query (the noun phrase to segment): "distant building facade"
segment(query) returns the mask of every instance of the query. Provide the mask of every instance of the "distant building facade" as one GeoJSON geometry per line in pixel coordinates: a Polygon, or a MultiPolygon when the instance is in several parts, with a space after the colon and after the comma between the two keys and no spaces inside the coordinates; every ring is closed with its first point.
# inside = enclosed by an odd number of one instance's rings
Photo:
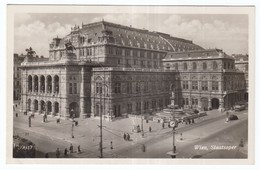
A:
{"type": "Polygon", "coordinates": [[[233,54],[232,56],[235,60],[235,67],[240,71],[244,73],[245,77],[246,85],[247,93],[245,95],[245,100],[248,100],[248,74],[249,64],[249,60],[248,55],[237,54],[233,54]]]}
{"type": "Polygon", "coordinates": [[[13,100],[20,100],[21,98],[21,71],[19,67],[21,66],[21,64],[23,61],[25,57],[26,56],[15,54],[14,53],[13,64],[14,62],[13,69],[13,100]]]}
{"type": "MultiPolygon", "coordinates": [[[[182,73],[178,70],[168,69],[167,63],[167,59],[171,53],[184,53],[191,50],[191,54],[204,49],[188,40],[174,37],[167,34],[129,27],[103,21],[100,22],[78,26],[71,28],[71,33],[63,38],[55,37],[50,45],[49,56],[48,61],[36,61],[29,57],[22,64],[22,101],[23,105],[22,110],[62,117],[66,119],[74,117],[95,117],[101,114],[106,118],[111,119],[129,114],[138,114],[155,112],[164,108],[170,104],[170,97],[173,91],[175,91],[176,99],[181,104],[179,96],[185,95],[175,89],[181,89],[180,82],[182,73]],[[73,51],[69,51],[64,47],[70,42],[75,48],[73,51]]],[[[223,80],[222,74],[218,73],[216,81],[223,80]]],[[[230,64],[235,60],[223,56],[223,60],[228,60],[230,64]]],[[[189,73],[184,70],[183,78],[189,73]]],[[[239,73],[230,71],[230,75],[239,73]]],[[[226,95],[223,91],[220,95],[226,95]]]]}

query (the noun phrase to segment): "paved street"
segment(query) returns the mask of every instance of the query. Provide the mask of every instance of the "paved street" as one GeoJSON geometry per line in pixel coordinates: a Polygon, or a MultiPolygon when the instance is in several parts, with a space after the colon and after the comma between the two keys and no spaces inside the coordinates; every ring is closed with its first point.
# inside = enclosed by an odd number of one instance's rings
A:
{"type": "MultiPolygon", "coordinates": [[[[75,138],[71,138],[72,129],[71,128],[72,122],[68,120],[61,120],[61,123],[57,124],[56,122],[56,118],[48,117],[48,123],[42,123],[42,115],[36,115],[34,119],[32,119],[32,127],[28,128],[28,117],[20,113],[18,117],[14,117],[14,133],[30,140],[36,144],[37,150],[43,153],[49,152],[53,157],[56,148],[60,148],[63,154],[64,149],[69,147],[70,143],[72,143],[75,151],[79,144],[81,147],[82,153],[73,153],[68,156],[71,157],[88,157],[97,158],[99,155],[99,120],[94,118],[82,119],[84,120],[79,119],[79,125],[72,130],[75,138]]],[[[141,125],[141,119],[127,118],[110,122],[103,121],[103,135],[104,157],[117,157],[134,158],[143,157],[166,158],[170,157],[165,153],[171,150],[172,146],[172,130],[165,126],[165,129],[162,129],[162,124],[154,122],[144,123],[145,136],[143,138],[140,133],[132,133],[132,126],[137,124],[141,125]],[[125,141],[123,138],[123,133],[129,133],[131,137],[131,141],[125,141]],[[146,152],[142,152],[141,147],[144,143],[146,147],[146,152]],[[152,132],[148,132],[149,126],[152,128],[152,132]],[[113,149],[110,148],[111,140],[113,144],[113,149]]],[[[219,157],[222,153],[217,154],[216,152],[208,151],[209,152],[194,149],[194,144],[199,145],[210,145],[213,141],[218,140],[217,144],[228,144],[237,145],[240,138],[244,138],[247,143],[247,115],[246,111],[236,113],[240,119],[229,123],[224,122],[225,117],[224,113],[220,113],[216,111],[210,111],[206,117],[198,119],[196,119],[195,124],[188,125],[180,124],[177,129],[176,141],[178,157],[183,158],[189,158],[196,155],[202,155],[202,157],[219,157]],[[183,135],[183,140],[178,139],[181,132],[183,135]]],[[[42,157],[44,154],[38,154],[37,157],[42,157]]],[[[241,157],[245,157],[245,155],[238,154],[241,157]]]]}

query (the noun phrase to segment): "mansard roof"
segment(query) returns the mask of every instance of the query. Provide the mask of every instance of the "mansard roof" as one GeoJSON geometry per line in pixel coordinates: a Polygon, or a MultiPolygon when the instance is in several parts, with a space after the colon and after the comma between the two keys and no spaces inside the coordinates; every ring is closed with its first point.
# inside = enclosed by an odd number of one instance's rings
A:
{"type": "Polygon", "coordinates": [[[224,58],[229,59],[233,59],[232,57],[228,55],[220,49],[206,49],[204,50],[191,51],[179,52],[168,52],[166,55],[165,59],[163,59],[163,61],[180,60],[190,60],[207,59],[224,58]]]}
{"type": "MultiPolygon", "coordinates": [[[[70,30],[72,32],[62,39],[59,44],[59,48],[64,48],[64,42],[69,40],[73,42],[73,38],[80,37],[84,37],[87,45],[93,45],[99,43],[104,37],[111,40],[106,42],[116,45],[132,47],[139,48],[155,50],[170,51],[175,51],[173,52],[181,51],[202,50],[203,48],[193,43],[192,41],[180,38],[174,37],[168,34],[159,32],[149,31],[144,29],[140,29],[134,28],[130,26],[125,26],[104,21],[93,23],[83,25],[82,23],[82,27],[76,26],[70,30]]],[[[73,44],[77,47],[77,43],[73,44]]]]}

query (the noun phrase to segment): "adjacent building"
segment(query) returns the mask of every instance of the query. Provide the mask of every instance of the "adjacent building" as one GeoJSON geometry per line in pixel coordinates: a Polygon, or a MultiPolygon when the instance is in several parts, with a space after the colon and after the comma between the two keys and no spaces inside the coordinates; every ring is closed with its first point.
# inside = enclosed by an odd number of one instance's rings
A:
{"type": "Polygon", "coordinates": [[[21,72],[20,68],[19,68],[25,57],[26,56],[15,54],[13,56],[14,58],[13,59],[14,63],[13,68],[13,100],[20,100],[21,98],[21,72]]]}
{"type": "Polygon", "coordinates": [[[243,87],[236,81],[234,86],[232,81],[240,78],[244,74],[234,69],[234,59],[228,56],[219,50],[205,50],[191,41],[174,37],[168,34],[125,26],[103,21],[70,28],[72,32],[63,38],[56,37],[50,44],[49,57],[47,61],[37,61],[31,56],[27,56],[22,65],[22,110],[39,113],[46,113],[53,116],[60,116],[66,119],[73,117],[94,117],[99,116],[101,112],[103,116],[109,120],[129,114],[135,114],[152,113],[167,107],[170,103],[170,96],[174,93],[178,105],[191,108],[215,109],[229,107],[234,103],[234,97],[243,92],[243,87]],[[214,60],[217,64],[217,68],[214,71],[215,65],[211,66],[214,60]],[[193,64],[196,63],[196,70],[193,64]],[[204,79],[208,84],[204,84],[204,79]]]}
{"type": "Polygon", "coordinates": [[[248,72],[249,60],[248,55],[237,54],[233,54],[232,56],[235,60],[235,67],[240,71],[244,73],[246,84],[247,93],[245,95],[245,99],[247,102],[248,98],[248,72]]]}
{"type": "Polygon", "coordinates": [[[210,49],[206,50],[202,50],[182,52],[171,52],[167,53],[166,57],[163,61],[165,70],[174,70],[177,72],[177,76],[178,82],[176,82],[176,97],[178,105],[184,108],[193,109],[202,109],[200,110],[217,109],[224,110],[225,108],[229,108],[239,102],[243,102],[246,91],[245,82],[245,77],[243,72],[239,71],[235,68],[235,63],[234,59],[230,56],[226,54],[220,49],[210,49]]]}

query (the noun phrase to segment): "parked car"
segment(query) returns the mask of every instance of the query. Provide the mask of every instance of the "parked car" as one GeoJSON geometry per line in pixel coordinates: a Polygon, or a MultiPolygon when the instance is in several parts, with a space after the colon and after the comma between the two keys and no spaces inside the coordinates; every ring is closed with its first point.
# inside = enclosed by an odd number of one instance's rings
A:
{"type": "Polygon", "coordinates": [[[237,115],[232,114],[230,115],[229,116],[229,120],[238,120],[238,119],[237,115]]]}
{"type": "Polygon", "coordinates": [[[246,109],[246,108],[245,104],[238,104],[234,106],[234,110],[237,111],[241,111],[246,109]]]}

